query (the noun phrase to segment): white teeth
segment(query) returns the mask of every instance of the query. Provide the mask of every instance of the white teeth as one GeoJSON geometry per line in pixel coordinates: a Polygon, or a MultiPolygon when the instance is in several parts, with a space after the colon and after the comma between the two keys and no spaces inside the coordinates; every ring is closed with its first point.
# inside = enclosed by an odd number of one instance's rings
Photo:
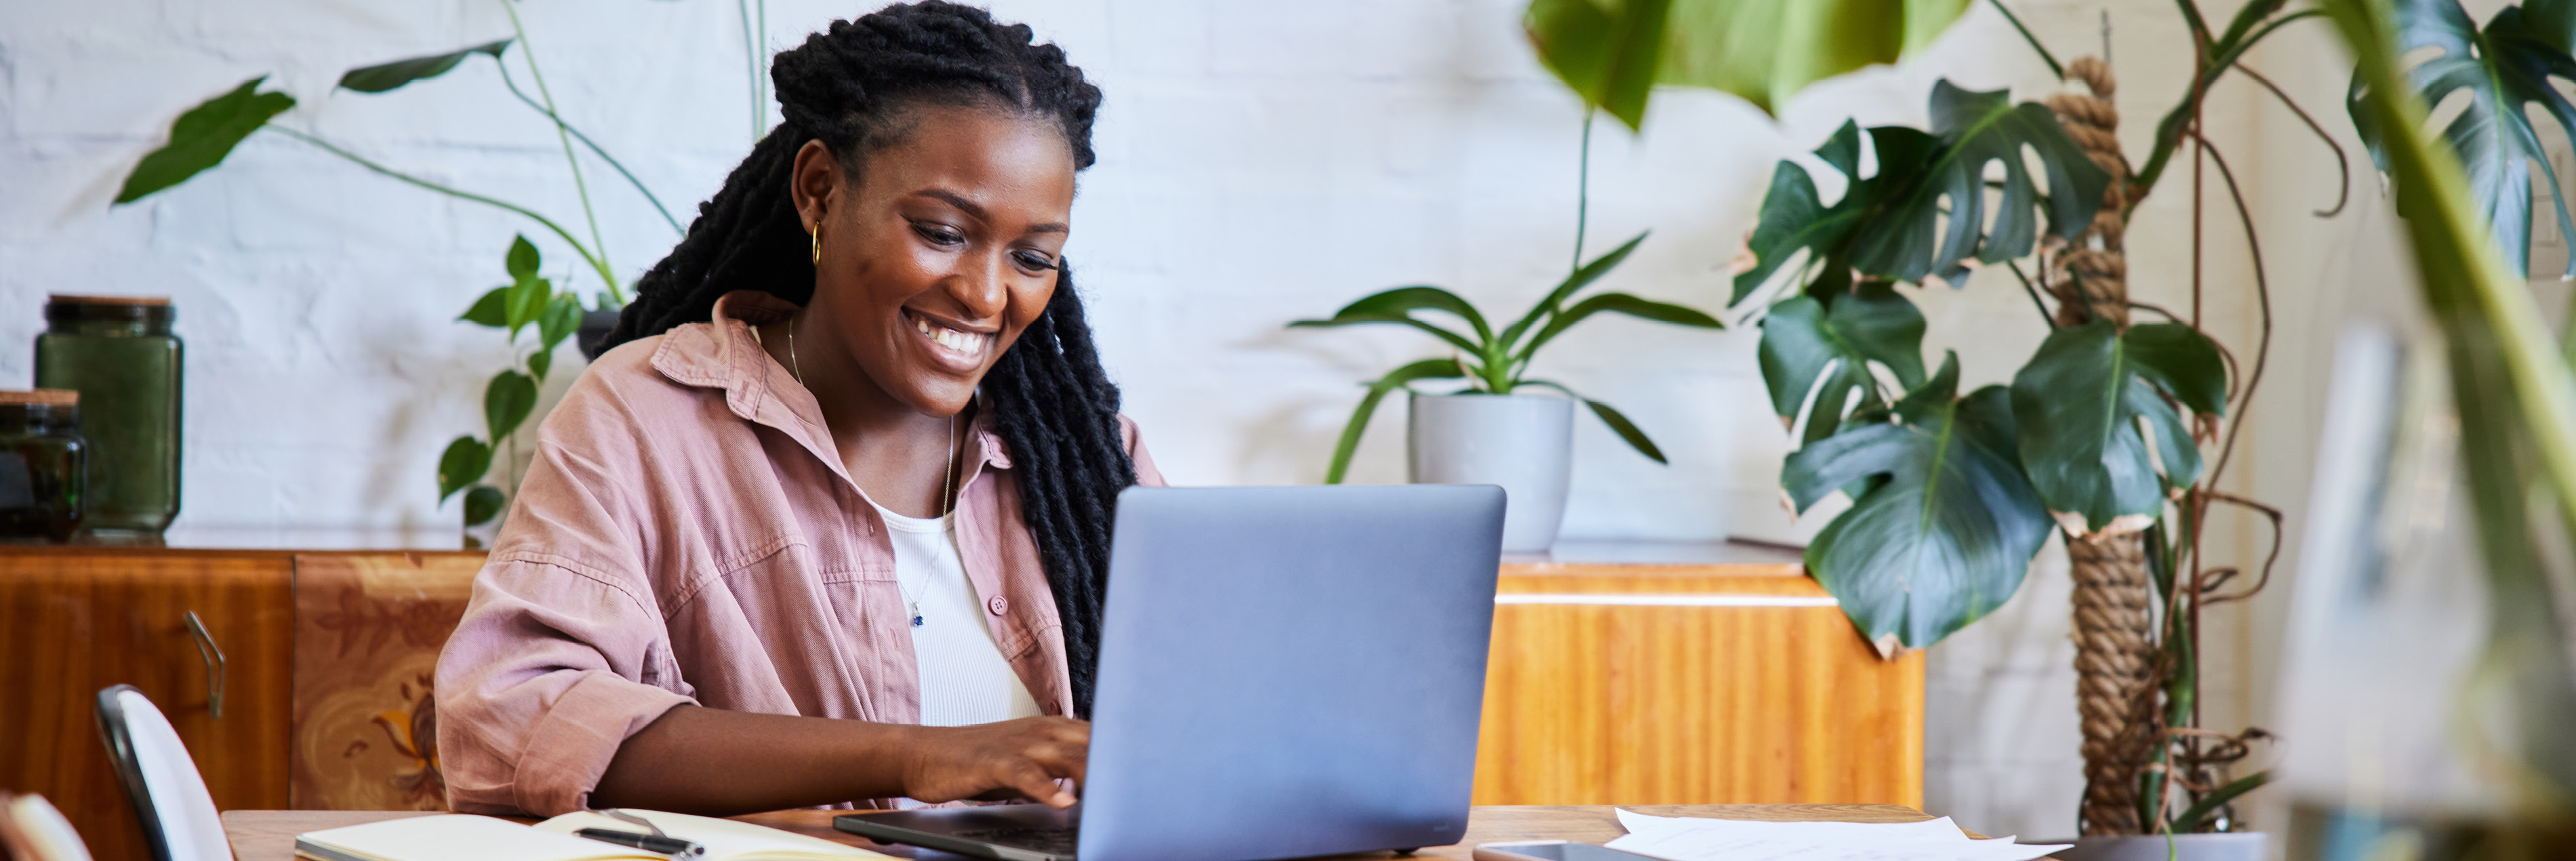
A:
{"type": "Polygon", "coordinates": [[[953,352],[969,356],[979,355],[989,336],[934,326],[925,320],[915,317],[916,328],[936,344],[953,352]]]}

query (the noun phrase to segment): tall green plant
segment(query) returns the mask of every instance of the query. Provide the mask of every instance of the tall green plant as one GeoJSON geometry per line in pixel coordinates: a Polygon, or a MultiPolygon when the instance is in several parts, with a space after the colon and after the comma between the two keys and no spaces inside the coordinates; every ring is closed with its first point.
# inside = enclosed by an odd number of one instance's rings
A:
{"type": "MultiPolygon", "coordinates": [[[[1815,153],[1848,190],[1828,205],[1803,167],[1785,161],[1775,173],[1750,245],[1756,264],[1738,278],[1730,305],[1763,325],[1762,366],[1774,408],[1800,437],[1781,479],[1800,509],[1839,491],[1855,500],[1808,548],[1809,569],[1881,649],[1927,646],[2008,598],[2053,523],[2076,537],[2146,531],[2146,567],[2160,605],[2154,717],[2142,718],[2137,819],[2158,830],[2215,828],[2230,802],[2265,779],[2212,780],[2258,731],[2217,743],[2196,730],[2198,607],[2238,569],[2204,564],[2198,552],[2205,514],[2219,502],[2278,513],[2214,489],[2269,354],[2270,307],[2251,215],[2223,158],[2202,133],[2200,110],[2212,85],[2233,75],[2265,87],[2331,144],[2328,134],[2242,58],[2275,31],[2321,12],[2285,10],[2286,0],[2251,0],[2217,28],[2192,0],[2174,2],[2192,43],[2190,85],[2157,125],[2143,164],[2075,149],[2047,107],[1936,85],[1932,129],[1871,128],[1865,136],[1877,169],[1861,171],[1862,131],[1848,124],[1815,153]],[[2104,200],[2110,245],[2180,152],[2218,169],[2247,232],[2265,332],[2241,380],[2217,344],[2180,321],[2120,327],[2134,307],[2092,307],[2098,294],[2126,304],[2124,290],[2093,291],[2072,268],[2041,266],[2063,306],[2053,311],[2019,268],[2022,257],[2078,237],[2104,200]],[[2011,383],[1959,395],[1953,362],[1927,376],[1920,351],[1925,322],[1899,288],[1937,280],[1958,286],[1973,263],[2011,269],[2052,331],[2011,383]],[[2106,176],[2090,159],[2118,159],[2117,176],[2106,176]]],[[[1814,3],[1702,0],[1589,4],[1533,0],[1525,20],[1543,61],[1589,102],[1637,126],[1651,85],[1708,86],[1740,95],[1769,112],[1814,79],[1869,63],[1892,61],[1928,42],[1965,3],[1838,0],[1814,3]],[[1691,74],[1678,59],[1696,56],[1723,74],[1691,74]]],[[[1999,0],[1989,1],[2054,73],[2072,74],[1999,0]]]]}
{"type": "MultiPolygon", "coordinates": [[[[503,210],[532,221],[571,247],[599,282],[591,307],[613,311],[627,302],[626,287],[611,264],[576,144],[623,178],[677,236],[686,230],[656,194],[605,148],[563,118],[533,54],[514,0],[500,0],[512,24],[513,36],[438,54],[407,58],[348,70],[335,89],[378,95],[443,75],[478,55],[491,58],[509,95],[547,120],[556,133],[582,213],[588,239],[534,209],[501,198],[460,189],[369,159],[321,136],[276,121],[298,104],[291,94],[260,90],[266,76],[252,79],[179,115],[165,144],[144,157],[125,180],[114,203],[126,204],[175,186],[218,165],[248,136],[265,128],[408,185],[503,210]],[[537,88],[535,96],[520,87],[507,54],[518,45],[520,64],[537,88]]],[[[485,295],[460,319],[510,330],[513,344],[521,328],[533,325],[554,337],[540,337],[541,349],[519,359],[486,387],[485,424],[491,439],[459,438],[441,456],[438,475],[441,502],[464,491],[464,523],[470,527],[491,521],[507,506],[501,489],[481,483],[508,431],[523,424],[536,401],[534,384],[544,380],[556,344],[578,327],[582,300],[570,287],[559,290],[518,263],[536,260],[534,247],[521,235],[507,255],[514,284],[485,295]],[[494,297],[506,291],[519,298],[497,305],[494,297]],[[546,296],[534,296],[531,285],[546,285],[546,296]],[[566,313],[574,328],[557,328],[566,313]]],[[[755,140],[762,134],[765,71],[757,33],[765,29],[766,1],[759,2],[756,25],[750,0],[740,0],[755,140]]]]}
{"type": "MultiPolygon", "coordinates": [[[[2573,597],[2550,578],[2547,551],[2576,539],[2576,380],[2519,273],[2522,224],[2485,192],[2485,175],[2522,156],[2476,146],[2484,137],[2460,135],[2457,122],[2437,142],[2429,133],[2425,95],[2441,92],[2465,55],[2447,53],[2408,70],[2401,59],[2429,34],[2459,31],[2448,0],[2412,0],[2395,4],[2357,0],[2324,0],[2323,5],[2356,55],[2354,117],[2369,132],[2378,159],[2391,176],[2426,302],[2441,329],[2460,428],[2463,463],[2491,597],[2486,659],[2463,700],[2509,702],[2502,713],[2481,714],[2461,728],[2511,756],[2490,772],[2519,807],[2505,815],[2564,829],[2576,816],[2576,741],[2565,732],[2567,714],[2576,713],[2576,668],[2569,663],[2576,621],[2560,615],[2573,597]]],[[[2576,17],[2576,3],[2536,0],[2498,15],[2494,22],[2549,23],[2548,27],[2490,26],[2487,39],[2511,34],[2559,33],[2576,17]]],[[[2497,857],[2539,856],[2536,846],[2494,848],[2497,857]]],[[[2522,44],[2509,55],[2539,57],[2538,44],[2522,44]]],[[[2560,57],[2567,42],[2552,36],[2560,57]]]]}

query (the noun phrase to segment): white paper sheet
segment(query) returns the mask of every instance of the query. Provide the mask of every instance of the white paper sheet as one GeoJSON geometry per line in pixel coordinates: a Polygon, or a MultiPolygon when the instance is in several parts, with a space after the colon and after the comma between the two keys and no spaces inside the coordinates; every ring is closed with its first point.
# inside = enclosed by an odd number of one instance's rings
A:
{"type": "Polygon", "coordinates": [[[2068,846],[2016,844],[2011,837],[1983,840],[1971,839],[1946,817],[1914,823],[1763,822],[1686,817],[1658,817],[1622,810],[1616,813],[1629,834],[1605,844],[1610,848],[1676,861],[2032,861],[2068,846]]]}

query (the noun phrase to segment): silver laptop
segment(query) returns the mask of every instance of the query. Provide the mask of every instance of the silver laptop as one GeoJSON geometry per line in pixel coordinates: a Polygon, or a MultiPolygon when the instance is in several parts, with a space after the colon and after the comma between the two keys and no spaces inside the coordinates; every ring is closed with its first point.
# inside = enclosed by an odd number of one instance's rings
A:
{"type": "Polygon", "coordinates": [[[1083,801],[1065,812],[1034,803],[837,816],[836,828],[880,840],[1011,861],[1236,861],[1449,845],[1461,839],[1466,826],[1498,567],[1505,494],[1492,486],[1405,485],[1256,488],[1130,488],[1119,497],[1083,801]]]}

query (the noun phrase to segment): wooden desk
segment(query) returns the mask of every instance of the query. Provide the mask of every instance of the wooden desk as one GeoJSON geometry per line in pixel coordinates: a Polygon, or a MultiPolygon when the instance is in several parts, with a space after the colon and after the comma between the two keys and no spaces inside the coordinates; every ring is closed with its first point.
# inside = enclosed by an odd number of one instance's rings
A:
{"type": "MultiPolygon", "coordinates": [[[[95,690],[119,682],[138,684],[174,721],[222,809],[432,809],[444,800],[429,748],[428,667],[460,611],[482,553],[456,550],[456,537],[281,532],[171,536],[173,547],[0,547],[0,692],[0,788],[45,794],[66,811],[101,861],[143,860],[138,828],[106,764],[93,719],[95,690]],[[194,610],[228,659],[223,674],[204,663],[184,616],[194,610]],[[218,720],[210,703],[220,679],[228,709],[218,720]]],[[[1920,654],[1882,662],[1789,552],[1730,544],[1563,543],[1552,556],[1508,558],[1502,568],[1474,797],[1479,805],[1652,803],[1656,804],[1921,803],[1923,668],[1920,654]]]]}
{"type": "MultiPolygon", "coordinates": [[[[1458,845],[1422,849],[1419,856],[1467,861],[1475,844],[1499,841],[1557,839],[1601,843],[1625,834],[1610,806],[1482,806],[1471,810],[1466,836],[1458,845]]],[[[292,861],[294,836],[309,831],[426,814],[415,812],[238,810],[221,814],[238,861],[292,861]]],[[[1789,804],[1771,805],[1623,806],[1640,813],[1765,821],[1835,821],[1881,823],[1913,822],[1932,818],[1909,806],[1866,804],[1789,804]]],[[[880,844],[832,828],[832,817],[846,811],[793,810],[748,815],[734,818],[904,857],[928,859],[956,859],[964,856],[903,846],[880,844]]]]}

